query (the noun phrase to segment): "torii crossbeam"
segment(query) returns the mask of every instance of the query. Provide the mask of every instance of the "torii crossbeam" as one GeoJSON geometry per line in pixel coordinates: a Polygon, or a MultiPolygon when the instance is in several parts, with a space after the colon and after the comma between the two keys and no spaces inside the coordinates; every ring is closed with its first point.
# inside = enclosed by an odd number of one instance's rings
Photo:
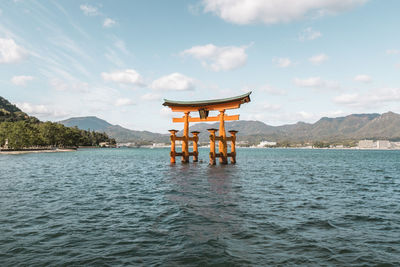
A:
{"type": "Polygon", "coordinates": [[[192,132],[194,136],[189,138],[189,122],[213,122],[218,121],[220,122],[219,131],[219,137],[214,134],[219,129],[209,129],[210,135],[210,164],[215,165],[215,160],[216,156],[220,159],[220,163],[227,164],[228,157],[231,157],[231,163],[236,163],[236,158],[235,143],[237,131],[229,131],[231,135],[230,137],[226,137],[225,126],[225,121],[239,120],[239,115],[225,115],[225,111],[229,109],[235,109],[240,108],[241,104],[250,102],[250,96],[251,92],[238,96],[229,98],[209,100],[199,101],[175,101],[164,99],[163,105],[169,107],[174,112],[183,112],[184,116],[180,118],[173,118],[173,123],[182,122],[184,123],[183,137],[176,137],[177,130],[169,130],[171,133],[171,163],[175,163],[175,156],[182,156],[182,162],[186,163],[189,162],[189,156],[193,156],[193,160],[194,162],[198,160],[198,154],[197,145],[199,132],[192,132]],[[182,152],[178,154],[175,150],[175,140],[182,140],[182,152]],[[227,141],[232,141],[231,153],[227,153],[227,141]],[[215,153],[215,140],[219,141],[219,153],[215,153]],[[218,111],[219,115],[211,117],[208,116],[210,111],[218,111]],[[189,116],[190,112],[199,112],[199,117],[193,117],[189,116]],[[189,141],[193,141],[193,152],[189,153],[189,141]]]}

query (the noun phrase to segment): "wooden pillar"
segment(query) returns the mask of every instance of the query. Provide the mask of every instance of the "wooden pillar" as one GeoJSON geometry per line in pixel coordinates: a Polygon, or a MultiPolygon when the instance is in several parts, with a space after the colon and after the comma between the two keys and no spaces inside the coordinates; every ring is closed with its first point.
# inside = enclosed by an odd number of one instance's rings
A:
{"type": "Polygon", "coordinates": [[[169,130],[169,131],[171,134],[170,138],[171,142],[171,147],[170,158],[171,156],[170,162],[173,164],[177,163],[176,162],[176,151],[175,147],[176,133],[179,131],[177,130],[171,129],[173,130],[169,130]]]}
{"type": "Polygon", "coordinates": [[[180,160],[184,163],[188,163],[189,161],[189,116],[190,112],[185,112],[184,121],[184,127],[182,145],[182,160],[180,160]]]}
{"type": "Polygon", "coordinates": [[[216,163],[215,143],[216,130],[217,132],[218,130],[219,129],[210,128],[212,129],[207,129],[210,133],[210,163],[208,164],[213,165],[217,164],[216,163]]]}
{"type": "Polygon", "coordinates": [[[219,152],[220,156],[219,160],[221,164],[227,164],[227,150],[226,135],[224,121],[224,115],[225,110],[221,110],[219,116],[220,123],[219,130],[219,135],[221,139],[219,141],[219,152]]]}
{"type": "Polygon", "coordinates": [[[193,135],[193,162],[198,162],[198,141],[199,139],[198,134],[201,132],[197,131],[193,131],[191,132],[193,135]]]}
{"type": "Polygon", "coordinates": [[[235,164],[236,162],[236,149],[235,145],[236,141],[236,133],[239,131],[232,130],[228,132],[231,134],[231,164],[235,164]]]}

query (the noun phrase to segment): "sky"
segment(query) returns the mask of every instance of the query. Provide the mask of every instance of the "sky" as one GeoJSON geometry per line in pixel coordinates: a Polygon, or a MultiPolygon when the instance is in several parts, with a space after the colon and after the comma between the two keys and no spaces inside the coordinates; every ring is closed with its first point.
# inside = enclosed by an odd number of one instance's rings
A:
{"type": "Polygon", "coordinates": [[[164,98],[174,100],[199,100],[230,97],[252,91],[251,102],[236,110],[230,110],[227,114],[240,114],[241,120],[259,120],[270,125],[292,124],[301,121],[313,123],[322,117],[337,117],[357,113],[382,113],[390,111],[400,113],[400,0],[199,0],[93,1],[65,0],[55,1],[2,0],[0,6],[0,94],[29,114],[44,120],[57,121],[76,116],[95,116],[130,129],[165,133],[172,128],[182,129],[182,125],[172,123],[171,117],[182,117],[180,113],[173,113],[162,105],[164,98]]]}

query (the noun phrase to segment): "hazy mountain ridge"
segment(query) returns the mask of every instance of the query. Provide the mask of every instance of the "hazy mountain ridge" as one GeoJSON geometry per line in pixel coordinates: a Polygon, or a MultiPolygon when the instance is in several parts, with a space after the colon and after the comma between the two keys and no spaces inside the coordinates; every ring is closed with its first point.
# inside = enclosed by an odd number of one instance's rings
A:
{"type": "Polygon", "coordinates": [[[164,134],[155,133],[147,131],[137,131],[128,129],[123,127],[119,125],[113,125],[102,119],[98,118],[94,116],[89,116],[87,117],[75,117],[64,120],[58,122],[66,126],[73,127],[77,127],[80,129],[91,130],[100,132],[104,132],[111,137],[116,139],[119,142],[169,142],[169,134],[164,134]]]}
{"type": "Polygon", "coordinates": [[[375,139],[379,138],[384,139],[400,139],[400,115],[392,112],[387,112],[378,117],[375,118],[369,122],[361,128],[356,132],[355,131],[354,137],[375,138],[375,139]]]}
{"type": "MultiPolygon", "coordinates": [[[[376,113],[368,114],[352,114],[344,117],[330,118],[324,117],[314,123],[309,123],[299,122],[295,124],[291,124],[279,126],[271,126],[259,121],[238,121],[226,122],[226,131],[235,130],[239,131],[238,140],[248,141],[255,143],[265,140],[274,141],[308,142],[319,141],[330,141],[357,140],[366,138],[400,140],[400,115],[392,112],[388,112],[381,115],[376,113]]],[[[138,131],[127,129],[118,125],[113,125],[96,117],[86,117],[73,118],[59,122],[67,126],[76,126],[82,129],[89,129],[104,132],[119,142],[169,142],[168,134],[162,134],[145,131],[138,131]]],[[[190,126],[190,131],[200,131],[200,141],[208,141],[208,128],[219,128],[219,122],[213,123],[200,123],[190,126]]]]}
{"type": "Polygon", "coordinates": [[[78,127],[79,129],[86,130],[101,131],[113,125],[111,124],[106,121],[102,119],[100,119],[94,116],[88,116],[86,117],[74,117],[58,122],[66,126],[71,127],[78,127]]]}
{"type": "MultiPolygon", "coordinates": [[[[284,140],[297,142],[318,141],[331,141],[354,140],[366,138],[383,139],[400,139],[400,115],[392,112],[388,112],[381,115],[376,113],[370,114],[352,114],[344,117],[330,118],[324,117],[312,124],[301,122],[280,126],[270,126],[258,121],[246,121],[226,122],[226,130],[239,130],[238,140],[251,140],[256,143],[261,140],[278,141],[284,141],[284,140]]],[[[218,128],[219,123],[208,124],[201,123],[190,127],[190,131],[196,130],[202,132],[207,132],[207,128],[218,128]]],[[[201,140],[205,140],[209,135],[201,136],[201,140]]]]}

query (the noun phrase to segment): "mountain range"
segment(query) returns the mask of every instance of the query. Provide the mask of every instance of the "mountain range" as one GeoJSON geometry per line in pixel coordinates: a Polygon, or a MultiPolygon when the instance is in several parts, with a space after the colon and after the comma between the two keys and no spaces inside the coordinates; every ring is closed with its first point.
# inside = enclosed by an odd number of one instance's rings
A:
{"type": "MultiPolygon", "coordinates": [[[[365,139],[380,139],[396,141],[400,141],[400,114],[391,112],[380,114],[376,113],[368,114],[352,114],[347,116],[334,118],[324,117],[314,123],[307,123],[301,122],[279,126],[271,126],[259,121],[240,121],[226,122],[226,130],[235,130],[239,131],[238,140],[256,144],[264,140],[282,142],[314,142],[318,141],[337,142],[365,139]]],[[[75,126],[83,130],[91,130],[99,132],[104,132],[119,142],[151,143],[156,142],[169,143],[169,133],[163,134],[146,131],[131,130],[118,125],[114,125],[102,119],[92,116],[87,117],[75,117],[58,122],[66,126],[73,127],[75,126]]],[[[40,122],[37,118],[30,116],[14,105],[2,97],[0,97],[0,123],[3,121],[13,121],[24,120],[32,122],[40,122]]],[[[200,131],[200,141],[204,142],[208,141],[208,128],[219,128],[219,122],[214,123],[200,123],[192,125],[189,130],[192,131],[200,131]]]]}
{"type": "MultiPolygon", "coordinates": [[[[271,126],[259,121],[240,121],[226,122],[226,130],[239,130],[238,141],[248,141],[251,143],[257,143],[263,140],[283,142],[283,141],[294,142],[313,142],[318,141],[337,142],[349,140],[372,139],[379,139],[400,140],[400,115],[392,112],[388,112],[383,114],[353,114],[343,117],[332,118],[324,117],[314,123],[309,123],[299,122],[295,124],[291,124],[279,126],[271,126]]],[[[136,131],[124,128],[118,125],[113,125],[104,120],[92,116],[90,117],[80,117],[72,118],[59,122],[67,126],[76,126],[81,129],[99,131],[107,133],[110,137],[114,138],[119,142],[169,142],[169,135],[150,132],[148,131],[136,131]]],[[[210,124],[208,123],[199,123],[190,127],[190,131],[200,131],[200,141],[207,141],[209,136],[207,128],[219,128],[219,122],[210,124]]]]}
{"type": "MultiPolygon", "coordinates": [[[[336,142],[337,141],[368,139],[381,139],[400,140],[400,115],[392,112],[388,112],[383,114],[352,114],[344,117],[330,118],[324,117],[314,123],[309,123],[299,122],[295,124],[291,124],[280,126],[270,126],[259,121],[235,121],[226,123],[226,130],[234,129],[239,131],[238,140],[247,140],[252,139],[253,142],[258,142],[263,140],[276,141],[307,142],[320,141],[336,142]]],[[[201,123],[191,127],[190,130],[195,130],[203,132],[208,128],[218,128],[219,123],[209,124],[201,123]]]]}
{"type": "Polygon", "coordinates": [[[89,116],[87,117],[75,117],[60,121],[58,122],[64,125],[70,127],[78,127],[79,129],[96,131],[99,132],[105,132],[109,136],[116,139],[117,142],[129,142],[142,143],[165,142],[169,142],[169,134],[165,134],[155,133],[147,131],[137,131],[128,129],[123,127],[119,125],[113,125],[106,121],[102,119],[98,118],[94,116],[89,116]]]}

